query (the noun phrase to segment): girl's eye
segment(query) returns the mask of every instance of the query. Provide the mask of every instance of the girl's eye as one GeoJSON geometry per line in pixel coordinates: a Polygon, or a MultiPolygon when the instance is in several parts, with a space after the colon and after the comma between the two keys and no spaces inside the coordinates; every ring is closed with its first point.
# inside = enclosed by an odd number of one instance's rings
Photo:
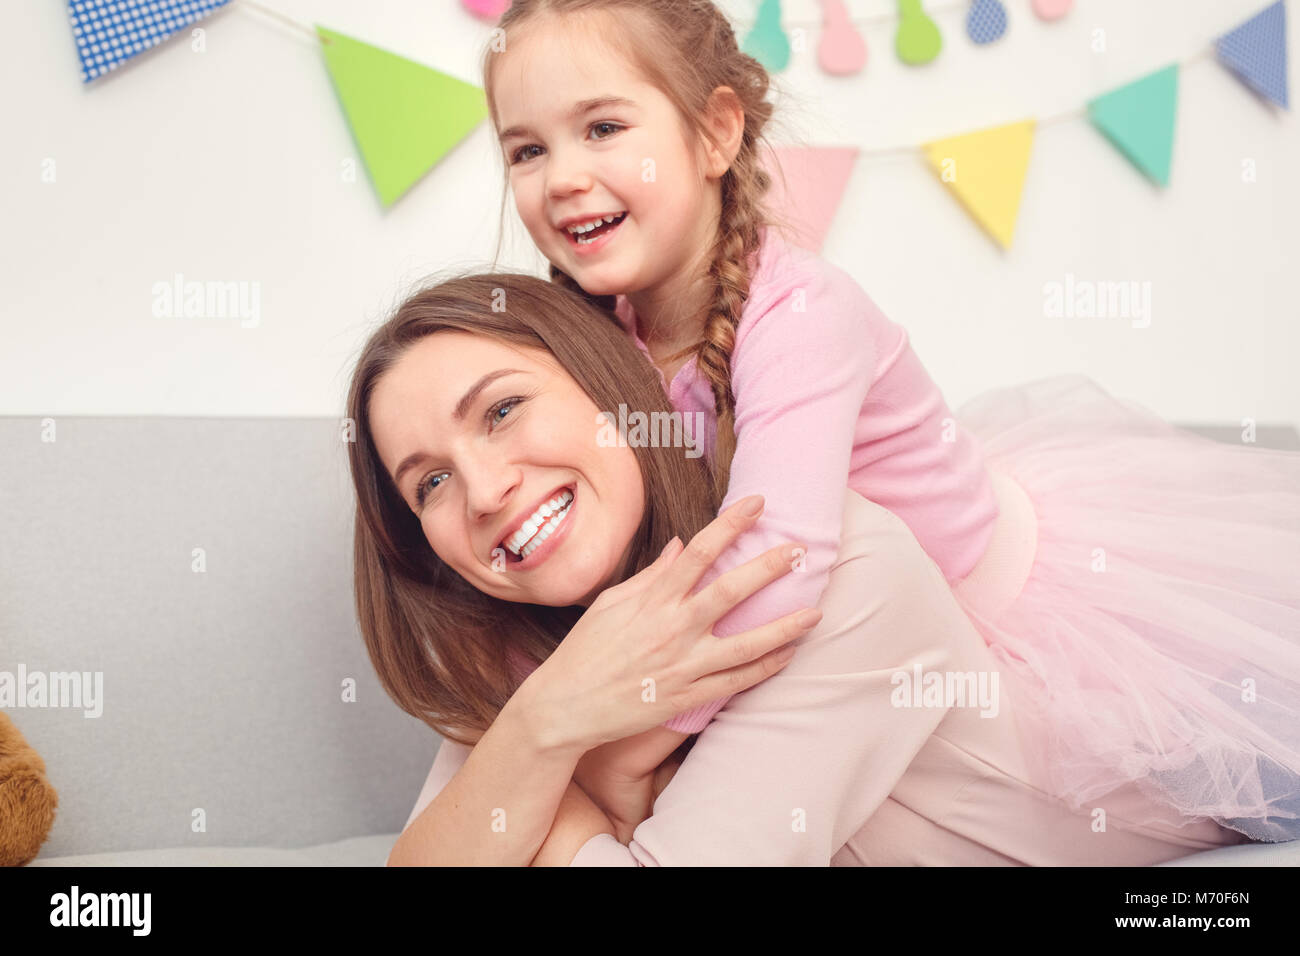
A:
{"type": "Polygon", "coordinates": [[[519,148],[512,153],[512,165],[533,157],[530,155],[524,155],[525,151],[533,149],[541,149],[533,143],[519,148]]]}
{"type": "MultiPolygon", "coordinates": [[[[528,144],[515,150],[511,157],[512,165],[531,159],[536,155],[528,152],[530,150],[539,150],[543,148],[535,144],[528,144]]],[[[597,135],[597,139],[604,139],[625,128],[620,124],[608,121],[601,121],[593,124],[589,129],[593,131],[600,129],[605,129],[609,131],[606,135],[597,135]]]]}

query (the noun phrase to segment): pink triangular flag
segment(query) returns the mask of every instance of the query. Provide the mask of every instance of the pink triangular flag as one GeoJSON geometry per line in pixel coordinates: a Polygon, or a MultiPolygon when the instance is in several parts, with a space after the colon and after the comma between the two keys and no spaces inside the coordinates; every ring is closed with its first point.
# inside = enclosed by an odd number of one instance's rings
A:
{"type": "Polygon", "coordinates": [[[787,220],[795,231],[794,244],[819,253],[839,205],[859,152],[858,147],[777,147],[772,148],[779,169],[773,167],[770,160],[765,164],[773,179],[767,199],[773,211],[787,220]]]}

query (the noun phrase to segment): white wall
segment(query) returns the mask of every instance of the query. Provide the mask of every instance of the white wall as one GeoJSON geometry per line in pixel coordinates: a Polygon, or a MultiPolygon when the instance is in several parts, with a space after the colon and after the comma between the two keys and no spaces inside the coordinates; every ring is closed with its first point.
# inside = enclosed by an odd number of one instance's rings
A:
{"type": "MultiPolygon", "coordinates": [[[[386,214],[366,179],[342,182],[339,169],[356,151],[314,39],[236,3],[207,20],[205,53],[180,36],[88,86],[82,84],[64,3],[20,0],[0,74],[6,121],[0,168],[3,347],[0,351],[0,415],[338,415],[357,348],[413,281],[434,270],[489,263],[495,244],[501,182],[486,122],[386,214]],[[152,288],[178,273],[189,279],[260,282],[260,322],[154,318],[152,288]],[[47,159],[55,160],[56,182],[40,181],[47,159]]],[[[1012,250],[1005,253],[983,235],[918,158],[861,158],[823,254],[852,273],[890,316],[908,327],[921,358],[955,407],[984,388],[1075,370],[1178,421],[1300,422],[1300,309],[1293,291],[1298,235],[1300,127],[1293,113],[1272,112],[1210,58],[1182,72],[1171,187],[1150,186],[1083,118],[1039,129],[1012,250]],[[1043,286],[1068,274],[1080,279],[1151,282],[1151,325],[1142,329],[1123,319],[1045,318],[1043,286]],[[1258,182],[1242,183],[1244,158],[1256,162],[1258,182]]],[[[1006,0],[1013,22],[1007,37],[984,49],[965,39],[960,11],[937,12],[946,50],[927,68],[907,68],[892,53],[892,26],[864,26],[871,57],[865,74],[841,80],[821,73],[810,50],[778,77],[787,128],[813,142],[874,147],[906,144],[1065,109],[1190,53],[1265,5],[1265,0],[1080,0],[1067,20],[1048,25],[1032,17],[1027,0],[1006,0]],[[1092,30],[1105,29],[1108,52],[1091,52],[1092,30]]],[[[279,12],[356,36],[472,81],[487,29],[451,0],[264,0],[279,12]]],[[[542,268],[509,208],[505,265],[542,268]]],[[[817,20],[819,4],[786,0],[787,21],[817,20]]],[[[846,0],[855,16],[890,12],[887,0],[846,0]]],[[[732,0],[723,6],[738,18],[757,8],[757,0],[732,0]]],[[[1289,26],[1294,50],[1300,13],[1292,9],[1289,26]]]]}

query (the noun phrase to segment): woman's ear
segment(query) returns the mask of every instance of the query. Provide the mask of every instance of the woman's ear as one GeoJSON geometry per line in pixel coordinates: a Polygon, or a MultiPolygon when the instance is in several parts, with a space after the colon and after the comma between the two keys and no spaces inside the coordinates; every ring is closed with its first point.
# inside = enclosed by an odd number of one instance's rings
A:
{"type": "Polygon", "coordinates": [[[708,178],[721,178],[729,169],[741,146],[745,124],[744,110],[739,98],[731,87],[721,86],[714,90],[709,99],[705,116],[705,125],[713,141],[707,136],[703,137],[704,169],[708,178]]]}

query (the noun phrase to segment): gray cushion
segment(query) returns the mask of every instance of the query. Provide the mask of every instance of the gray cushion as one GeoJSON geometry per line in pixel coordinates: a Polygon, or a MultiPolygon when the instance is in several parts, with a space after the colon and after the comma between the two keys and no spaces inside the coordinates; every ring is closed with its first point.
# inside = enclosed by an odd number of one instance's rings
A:
{"type": "Polygon", "coordinates": [[[293,849],[258,847],[178,847],[50,858],[44,854],[30,865],[50,867],[151,866],[234,867],[259,866],[385,866],[389,852],[400,834],[392,833],[358,837],[330,843],[293,849]]]}
{"type": "Polygon", "coordinates": [[[54,443],[42,443],[39,418],[0,418],[0,514],[7,539],[0,553],[0,670],[103,672],[103,713],[94,719],[68,708],[15,708],[8,713],[43,758],[60,801],[43,858],[165,847],[297,847],[401,830],[430,766],[440,740],[431,729],[400,711],[378,685],[356,626],[351,578],[352,494],[338,422],[332,419],[59,418],[54,443]],[[191,571],[193,548],[206,551],[206,572],[191,571]],[[341,701],[344,679],[356,680],[356,703],[341,701]],[[195,807],[206,813],[206,833],[190,829],[195,807]]]}

